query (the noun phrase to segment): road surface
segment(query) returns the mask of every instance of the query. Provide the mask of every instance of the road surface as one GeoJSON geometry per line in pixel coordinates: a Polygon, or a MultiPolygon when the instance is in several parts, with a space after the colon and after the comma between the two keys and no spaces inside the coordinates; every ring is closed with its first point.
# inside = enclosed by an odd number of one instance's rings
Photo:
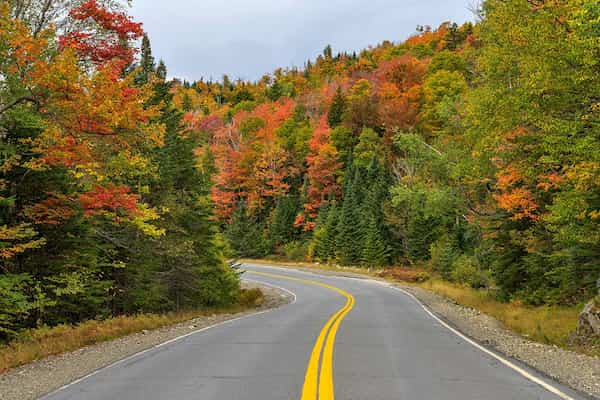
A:
{"type": "Polygon", "coordinates": [[[489,353],[428,313],[414,298],[394,288],[369,280],[317,275],[306,272],[271,267],[247,266],[246,278],[283,288],[295,294],[294,302],[281,308],[231,321],[168,343],[115,364],[43,398],[47,400],[286,400],[360,400],[438,400],[585,399],[581,395],[517,363],[489,353]]]}

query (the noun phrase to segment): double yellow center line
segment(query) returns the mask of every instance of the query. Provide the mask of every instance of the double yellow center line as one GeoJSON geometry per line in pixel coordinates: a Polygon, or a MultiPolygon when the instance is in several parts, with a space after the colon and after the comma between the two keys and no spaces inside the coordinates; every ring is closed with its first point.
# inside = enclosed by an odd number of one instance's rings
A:
{"type": "Polygon", "coordinates": [[[344,306],[331,316],[320,332],[314,345],[307,367],[302,393],[301,400],[334,400],[333,367],[333,354],[335,339],[338,329],[342,321],[354,306],[355,301],[353,296],[349,293],[336,287],[321,282],[282,275],[251,271],[246,271],[253,274],[280,279],[295,281],[326,288],[334,291],[346,297],[346,302],[344,306]]]}

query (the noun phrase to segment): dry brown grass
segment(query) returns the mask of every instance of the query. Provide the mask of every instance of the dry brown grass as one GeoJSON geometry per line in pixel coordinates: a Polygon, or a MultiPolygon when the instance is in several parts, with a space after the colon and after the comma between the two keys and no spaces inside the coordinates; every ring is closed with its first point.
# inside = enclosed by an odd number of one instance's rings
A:
{"type": "Polygon", "coordinates": [[[386,279],[414,283],[418,283],[427,281],[431,278],[430,273],[422,269],[412,268],[404,268],[396,267],[383,270],[377,275],[386,279]]]}
{"type": "Polygon", "coordinates": [[[71,351],[90,345],[114,339],[145,330],[151,330],[175,324],[208,315],[239,312],[262,305],[263,295],[259,289],[242,290],[239,304],[226,308],[213,308],[175,313],[161,314],[142,314],[130,316],[121,316],[105,320],[90,320],[74,326],[70,325],[63,325],[50,328],[45,327],[24,332],[20,337],[7,345],[0,347],[0,373],[45,357],[71,351]]]}
{"type": "Polygon", "coordinates": [[[475,289],[439,280],[431,280],[420,284],[418,286],[451,299],[462,305],[478,310],[497,319],[510,329],[526,337],[539,342],[569,348],[569,339],[576,328],[581,307],[552,307],[548,306],[534,307],[524,305],[518,302],[504,303],[497,300],[488,291],[475,289]]]}

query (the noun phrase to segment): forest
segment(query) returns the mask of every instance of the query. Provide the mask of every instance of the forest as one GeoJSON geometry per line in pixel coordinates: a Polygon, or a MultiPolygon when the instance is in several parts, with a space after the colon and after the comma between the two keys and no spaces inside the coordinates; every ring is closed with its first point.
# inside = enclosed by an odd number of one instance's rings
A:
{"type": "Polygon", "coordinates": [[[596,296],[600,269],[600,6],[596,0],[486,0],[475,10],[474,23],[421,26],[405,41],[386,41],[358,52],[334,52],[331,46],[301,67],[279,69],[254,82],[224,77],[218,81],[168,79],[166,64],[153,58],[150,40],[141,25],[126,14],[126,5],[112,0],[26,1],[12,0],[0,8],[0,338],[10,338],[23,329],[140,312],[159,312],[236,302],[240,282],[224,261],[233,257],[260,258],[268,256],[346,266],[422,268],[446,280],[478,288],[493,289],[499,299],[534,305],[576,305],[596,296]]]}

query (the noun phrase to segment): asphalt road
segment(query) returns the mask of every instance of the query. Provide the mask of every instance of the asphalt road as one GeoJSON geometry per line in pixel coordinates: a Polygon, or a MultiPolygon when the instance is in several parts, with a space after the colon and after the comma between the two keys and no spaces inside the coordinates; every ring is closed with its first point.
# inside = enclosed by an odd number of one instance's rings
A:
{"type": "Polygon", "coordinates": [[[43,400],[197,400],[316,400],[317,393],[320,400],[332,400],[333,394],[327,392],[327,371],[332,371],[333,389],[337,400],[438,400],[585,399],[581,395],[536,373],[513,360],[498,359],[461,337],[426,312],[416,300],[397,290],[369,280],[316,275],[293,270],[252,266],[245,278],[284,288],[294,293],[296,298],[293,303],[274,310],[236,320],[185,337],[113,365],[47,396],[43,400]],[[326,355],[328,344],[333,357],[329,361],[326,355]]]}

